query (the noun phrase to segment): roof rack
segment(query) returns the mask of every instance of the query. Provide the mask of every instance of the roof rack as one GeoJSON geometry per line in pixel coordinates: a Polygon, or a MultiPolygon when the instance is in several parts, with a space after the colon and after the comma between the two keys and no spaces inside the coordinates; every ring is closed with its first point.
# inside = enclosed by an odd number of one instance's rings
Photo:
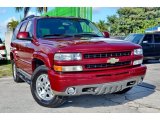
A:
{"type": "Polygon", "coordinates": [[[39,17],[40,16],[31,15],[29,16],[28,16],[21,20],[21,22],[35,17],[39,17]]]}

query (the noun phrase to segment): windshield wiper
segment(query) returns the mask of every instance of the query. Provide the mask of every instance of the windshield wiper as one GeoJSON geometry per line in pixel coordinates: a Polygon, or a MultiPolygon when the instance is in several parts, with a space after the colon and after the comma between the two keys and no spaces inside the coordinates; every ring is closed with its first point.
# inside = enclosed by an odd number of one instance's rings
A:
{"type": "Polygon", "coordinates": [[[74,36],[78,36],[82,37],[86,36],[97,37],[102,37],[98,35],[93,33],[80,33],[78,34],[74,34],[74,36]]]}
{"type": "Polygon", "coordinates": [[[54,38],[57,37],[55,38],[59,37],[57,38],[62,37],[74,37],[72,35],[60,34],[46,34],[48,35],[44,35],[43,38],[49,38],[47,37],[51,38],[49,37],[54,38]]]}

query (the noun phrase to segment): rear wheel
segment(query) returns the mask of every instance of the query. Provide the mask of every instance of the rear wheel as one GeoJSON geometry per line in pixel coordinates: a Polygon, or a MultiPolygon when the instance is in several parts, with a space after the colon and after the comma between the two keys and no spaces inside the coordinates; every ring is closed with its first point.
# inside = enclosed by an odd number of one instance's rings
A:
{"type": "Polygon", "coordinates": [[[65,102],[65,98],[62,96],[57,96],[53,93],[51,88],[50,86],[50,82],[48,78],[48,70],[46,66],[42,65],[43,66],[39,66],[34,72],[32,78],[31,88],[31,92],[36,102],[40,105],[47,107],[58,107],[64,103],[65,102]]]}
{"type": "Polygon", "coordinates": [[[25,82],[18,76],[17,72],[17,68],[15,63],[14,60],[11,61],[12,65],[12,72],[14,81],[18,83],[23,82],[25,82]]]}
{"type": "Polygon", "coordinates": [[[115,92],[115,94],[124,94],[128,92],[128,91],[132,89],[132,87],[128,87],[130,88],[126,88],[121,91],[115,92]]]}

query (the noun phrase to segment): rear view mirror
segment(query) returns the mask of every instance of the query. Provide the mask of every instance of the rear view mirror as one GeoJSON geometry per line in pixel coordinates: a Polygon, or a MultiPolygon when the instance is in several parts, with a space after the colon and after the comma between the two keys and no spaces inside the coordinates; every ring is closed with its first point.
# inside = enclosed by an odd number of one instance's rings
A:
{"type": "Polygon", "coordinates": [[[109,38],[110,36],[109,32],[105,32],[107,31],[103,32],[103,34],[105,38],[109,38]]]}
{"type": "Polygon", "coordinates": [[[145,44],[149,42],[147,41],[143,41],[144,42],[141,42],[145,44]]]}
{"type": "Polygon", "coordinates": [[[28,32],[19,32],[17,35],[17,39],[26,40],[31,40],[31,38],[28,32]]]}

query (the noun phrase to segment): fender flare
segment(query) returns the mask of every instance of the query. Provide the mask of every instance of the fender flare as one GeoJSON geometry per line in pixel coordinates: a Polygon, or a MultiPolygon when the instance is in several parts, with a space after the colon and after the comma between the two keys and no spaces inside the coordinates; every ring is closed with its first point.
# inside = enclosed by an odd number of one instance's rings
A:
{"type": "MultiPolygon", "coordinates": [[[[39,52],[34,52],[33,55],[33,59],[36,58],[34,59],[38,59],[42,61],[43,61],[43,63],[47,66],[45,67],[51,68],[51,66],[52,68],[51,63],[48,56],[46,54],[39,52]]],[[[33,60],[32,61],[33,63],[33,60]]]]}

